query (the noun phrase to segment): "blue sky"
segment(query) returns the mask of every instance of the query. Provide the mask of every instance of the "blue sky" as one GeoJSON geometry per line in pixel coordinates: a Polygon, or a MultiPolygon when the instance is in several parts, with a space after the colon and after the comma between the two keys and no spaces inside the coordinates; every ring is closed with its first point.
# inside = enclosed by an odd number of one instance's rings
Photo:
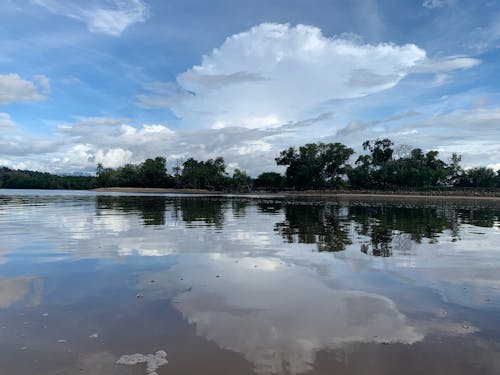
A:
{"type": "Polygon", "coordinates": [[[239,167],[255,175],[264,170],[278,170],[273,159],[285,147],[312,142],[342,141],[359,151],[363,140],[388,136],[399,144],[439,150],[444,160],[453,152],[462,153],[465,166],[486,165],[500,169],[500,3],[496,1],[442,0],[338,0],[167,1],[153,0],[13,0],[0,3],[0,165],[65,173],[91,173],[99,161],[110,168],[158,155],[166,156],[170,164],[191,156],[201,159],[223,155],[230,169],[239,167]]]}

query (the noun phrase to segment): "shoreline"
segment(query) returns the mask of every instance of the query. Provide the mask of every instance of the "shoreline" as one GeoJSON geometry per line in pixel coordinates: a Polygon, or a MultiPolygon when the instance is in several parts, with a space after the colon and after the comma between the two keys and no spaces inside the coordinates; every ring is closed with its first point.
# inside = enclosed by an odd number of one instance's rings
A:
{"type": "Polygon", "coordinates": [[[212,192],[208,190],[204,189],[186,189],[164,188],[147,188],[125,187],[105,187],[101,188],[95,188],[88,191],[101,192],[115,192],[132,193],[163,194],[225,194],[220,192],[212,192]]]}
{"type": "Polygon", "coordinates": [[[407,192],[397,192],[393,193],[389,192],[349,192],[343,191],[339,192],[331,191],[301,191],[257,192],[231,192],[211,191],[203,189],[184,189],[162,188],[145,188],[125,187],[94,188],[90,191],[99,192],[162,194],[204,195],[212,195],[216,196],[225,195],[248,196],[274,196],[278,197],[331,198],[335,198],[346,199],[350,198],[359,199],[369,199],[399,200],[403,199],[420,200],[462,200],[491,201],[500,202],[500,196],[483,194],[469,195],[451,192],[444,193],[438,192],[407,192]]]}

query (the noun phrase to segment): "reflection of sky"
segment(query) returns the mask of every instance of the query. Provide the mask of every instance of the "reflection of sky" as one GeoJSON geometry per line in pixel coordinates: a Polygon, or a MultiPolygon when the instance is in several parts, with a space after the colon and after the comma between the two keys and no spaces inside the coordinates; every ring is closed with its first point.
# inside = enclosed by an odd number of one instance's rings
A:
{"type": "Polygon", "coordinates": [[[220,254],[216,256],[186,256],[166,275],[147,275],[158,280],[160,285],[170,285],[174,290],[176,306],[190,323],[196,325],[197,332],[223,348],[243,353],[255,366],[258,373],[280,373],[286,370],[293,374],[308,371],[314,362],[316,351],[356,342],[400,343],[411,344],[420,340],[424,337],[408,324],[404,315],[399,312],[393,301],[380,295],[359,291],[338,289],[328,286],[311,271],[301,266],[288,266],[276,259],[246,257],[236,261],[231,257],[220,254]]]}
{"type": "Polygon", "coordinates": [[[252,202],[222,201],[221,225],[204,219],[202,213],[186,223],[177,198],[167,198],[163,220],[148,226],[144,213],[134,206],[125,210],[119,204],[99,206],[93,194],[81,194],[74,197],[61,195],[23,196],[0,196],[0,256],[0,309],[7,310],[22,300],[27,305],[77,303],[96,295],[106,296],[124,288],[133,288],[150,300],[172,299],[173,305],[196,330],[198,334],[226,349],[243,354],[261,373],[288,371],[297,374],[311,369],[317,352],[359,342],[412,344],[423,340],[429,333],[452,334],[470,334],[481,330],[481,322],[463,324],[462,318],[443,312],[458,306],[477,309],[500,310],[500,279],[497,270],[500,260],[498,227],[477,227],[470,224],[458,224],[458,235],[446,229],[431,240],[424,237],[419,244],[402,230],[394,231],[390,244],[393,256],[385,258],[360,251],[362,244],[370,244],[370,236],[357,233],[355,224],[347,221],[349,206],[343,206],[338,210],[350,243],[345,243],[345,250],[333,253],[319,252],[316,243],[287,242],[275,229],[277,223],[287,223],[283,208],[267,212],[252,202]]]}
{"type": "MultiPolygon", "coordinates": [[[[360,260],[367,267],[377,269],[392,269],[398,272],[406,268],[413,268],[418,277],[429,277],[435,281],[478,284],[482,287],[498,287],[499,280],[495,273],[500,255],[496,248],[500,234],[498,227],[488,228],[479,228],[466,224],[460,225],[460,240],[453,242],[454,236],[446,231],[440,234],[435,244],[425,239],[419,245],[403,232],[396,232],[391,240],[394,256],[388,259],[371,258],[359,251],[361,243],[369,243],[369,238],[356,234],[352,226],[347,230],[352,243],[346,245],[346,251],[325,257],[311,254],[300,249],[314,250],[314,244],[283,243],[283,239],[273,230],[275,224],[284,221],[283,212],[279,211],[274,215],[263,213],[254,205],[239,207],[223,202],[223,230],[215,230],[200,219],[187,225],[179,217],[171,203],[166,204],[165,224],[160,226],[143,226],[143,220],[138,213],[124,212],[115,207],[96,209],[95,195],[80,195],[73,197],[58,196],[4,197],[0,210],[0,221],[3,238],[1,251],[2,257],[18,257],[25,254],[45,260],[59,260],[61,256],[79,259],[86,258],[118,257],[134,254],[149,256],[158,256],[176,253],[197,252],[209,253],[220,252],[235,256],[259,256],[278,255],[287,261],[315,266],[323,262],[331,263],[336,258],[348,264],[350,260],[360,260]]],[[[345,218],[347,208],[342,206],[338,213],[345,218]]]]}
{"type": "Polygon", "coordinates": [[[15,303],[24,300],[26,304],[32,306],[40,304],[42,281],[27,277],[7,278],[0,277],[0,309],[8,308],[15,303]]]}

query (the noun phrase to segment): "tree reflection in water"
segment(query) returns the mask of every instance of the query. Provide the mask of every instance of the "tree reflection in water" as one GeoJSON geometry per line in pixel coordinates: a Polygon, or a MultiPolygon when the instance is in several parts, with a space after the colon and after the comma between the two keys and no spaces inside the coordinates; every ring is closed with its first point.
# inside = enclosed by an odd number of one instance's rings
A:
{"type": "Polygon", "coordinates": [[[445,208],[441,209],[430,207],[410,207],[381,204],[375,205],[369,205],[349,206],[349,218],[353,220],[355,229],[358,234],[370,238],[370,243],[360,247],[362,252],[375,256],[388,257],[393,255],[394,247],[400,253],[406,253],[410,251],[412,242],[421,243],[424,238],[432,243],[436,242],[439,235],[445,230],[449,230],[454,238],[458,235],[458,227],[456,222],[453,218],[453,212],[445,208]]]}
{"type": "Polygon", "coordinates": [[[349,222],[346,217],[346,207],[327,205],[311,205],[289,204],[284,207],[285,217],[285,221],[275,224],[275,231],[282,236],[288,243],[300,243],[317,244],[318,251],[326,251],[335,252],[345,250],[345,246],[352,243],[349,234],[349,222]]]}
{"type": "MultiPolygon", "coordinates": [[[[353,204],[345,205],[337,203],[311,204],[302,204],[292,203],[283,205],[284,209],[285,220],[275,225],[275,232],[279,234],[289,243],[316,243],[319,251],[329,251],[333,252],[345,250],[346,246],[352,243],[352,238],[355,234],[368,237],[370,242],[361,244],[361,252],[369,255],[381,257],[391,257],[394,251],[401,255],[411,253],[414,244],[426,240],[430,243],[437,243],[440,235],[445,232],[449,233],[453,242],[459,240],[459,225],[466,224],[488,227],[494,226],[499,220],[497,211],[484,208],[455,208],[447,205],[427,206],[407,206],[388,203],[372,203],[366,204],[353,204]],[[350,231],[351,226],[355,231],[350,231]]],[[[268,212],[270,208],[260,207],[262,213],[268,212]]]]}
{"type": "Polygon", "coordinates": [[[290,243],[316,244],[318,251],[336,252],[345,250],[347,246],[353,243],[353,237],[363,238],[360,250],[365,254],[381,257],[391,257],[395,251],[399,254],[410,254],[415,245],[422,242],[437,243],[441,234],[448,232],[453,242],[460,239],[460,225],[466,224],[481,227],[492,227],[499,224],[498,211],[482,207],[454,207],[450,204],[432,205],[407,205],[391,203],[360,203],[318,202],[275,200],[259,200],[200,197],[178,198],[155,196],[97,196],[96,201],[97,215],[104,215],[106,210],[118,210],[127,213],[136,213],[141,217],[145,225],[165,225],[166,211],[170,211],[171,219],[180,220],[190,226],[201,226],[222,229],[225,223],[225,212],[231,211],[234,218],[243,219],[247,214],[249,206],[256,205],[259,215],[285,216],[274,225],[274,232],[290,243]]]}
{"type": "Polygon", "coordinates": [[[222,229],[224,222],[225,201],[221,199],[212,199],[187,198],[179,200],[174,200],[173,203],[176,211],[181,213],[183,221],[187,223],[191,226],[196,226],[200,224],[204,226],[210,226],[218,229],[222,229]]]}
{"type": "Polygon", "coordinates": [[[249,205],[250,201],[241,199],[236,199],[231,201],[231,205],[233,214],[236,217],[245,217],[246,215],[246,210],[249,205]]]}
{"type": "Polygon", "coordinates": [[[124,213],[134,213],[139,215],[142,219],[145,225],[157,225],[155,226],[165,225],[165,215],[167,200],[165,197],[157,196],[96,196],[96,210],[97,216],[104,214],[106,210],[116,210],[121,211],[124,213]]]}

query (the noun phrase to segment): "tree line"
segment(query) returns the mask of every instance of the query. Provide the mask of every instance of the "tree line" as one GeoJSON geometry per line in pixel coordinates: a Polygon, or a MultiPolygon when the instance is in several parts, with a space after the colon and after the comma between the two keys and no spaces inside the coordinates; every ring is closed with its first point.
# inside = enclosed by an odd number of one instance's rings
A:
{"type": "Polygon", "coordinates": [[[200,161],[191,158],[172,168],[170,174],[167,169],[167,160],[163,157],[157,157],[138,164],[129,164],[116,168],[105,168],[102,164],[98,164],[95,176],[60,176],[38,172],[13,170],[6,168],[0,168],[0,187],[9,188],[66,189],[89,189],[99,187],[145,187],[205,189],[215,191],[294,190],[349,189],[398,190],[406,189],[425,190],[448,188],[500,188],[500,172],[486,167],[478,167],[465,170],[461,165],[461,156],[455,152],[447,162],[439,158],[439,152],[432,150],[425,152],[421,149],[403,145],[395,146],[392,140],[385,138],[366,141],[362,144],[364,152],[351,163],[354,153],[353,149],[341,143],[309,143],[297,148],[291,147],[280,152],[275,160],[277,165],[286,167],[284,175],[272,171],[263,172],[256,178],[252,178],[244,171],[236,168],[231,176],[226,171],[226,164],[222,157],[200,161]]]}
{"type": "Polygon", "coordinates": [[[97,187],[95,176],[62,176],[48,173],[25,170],[15,170],[4,167],[0,167],[0,188],[25,189],[63,189],[80,190],[91,189],[97,187]]]}
{"type": "Polygon", "coordinates": [[[461,156],[455,152],[447,162],[438,157],[439,152],[432,150],[425,152],[421,149],[405,145],[394,147],[393,140],[385,139],[368,140],[363,143],[364,154],[358,156],[353,165],[347,163],[354,154],[354,150],[340,143],[312,143],[302,146],[297,149],[292,147],[282,151],[276,159],[277,164],[287,166],[285,174],[283,186],[297,190],[318,189],[336,189],[343,188],[385,190],[449,188],[453,187],[466,188],[500,188],[500,170],[495,172],[492,168],[478,167],[465,170],[461,165],[461,156]]]}

